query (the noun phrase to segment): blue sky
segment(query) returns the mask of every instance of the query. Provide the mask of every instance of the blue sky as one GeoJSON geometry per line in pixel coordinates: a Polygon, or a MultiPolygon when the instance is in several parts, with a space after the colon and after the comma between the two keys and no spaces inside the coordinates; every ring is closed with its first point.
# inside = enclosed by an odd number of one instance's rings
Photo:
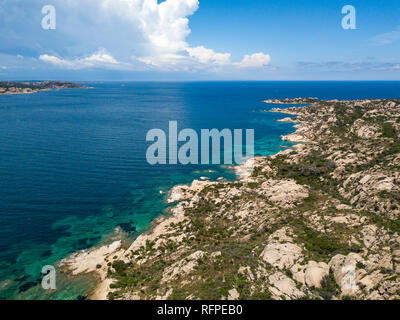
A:
{"type": "Polygon", "coordinates": [[[37,79],[83,80],[400,80],[400,2],[390,0],[380,1],[292,0],[164,0],[1,0],[0,8],[0,79],[20,80],[37,79]],[[346,5],[352,5],[356,11],[356,29],[342,29],[342,7],[346,5]],[[52,5],[56,11],[56,28],[52,30],[43,30],[42,19],[47,15],[42,13],[42,7],[52,5]]]}

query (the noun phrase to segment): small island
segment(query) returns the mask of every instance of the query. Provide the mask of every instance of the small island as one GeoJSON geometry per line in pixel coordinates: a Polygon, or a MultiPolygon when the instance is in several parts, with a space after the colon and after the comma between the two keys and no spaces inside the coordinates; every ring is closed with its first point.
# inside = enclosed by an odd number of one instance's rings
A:
{"type": "Polygon", "coordinates": [[[54,89],[74,89],[81,88],[85,89],[89,88],[89,87],[70,82],[58,81],[53,81],[31,82],[14,82],[9,81],[5,82],[0,82],[0,95],[26,94],[35,93],[41,91],[46,91],[54,89]]]}
{"type": "Polygon", "coordinates": [[[319,99],[317,98],[309,97],[311,98],[298,98],[288,99],[290,98],[282,99],[273,99],[265,100],[264,103],[277,104],[311,104],[317,101],[319,99]]]}

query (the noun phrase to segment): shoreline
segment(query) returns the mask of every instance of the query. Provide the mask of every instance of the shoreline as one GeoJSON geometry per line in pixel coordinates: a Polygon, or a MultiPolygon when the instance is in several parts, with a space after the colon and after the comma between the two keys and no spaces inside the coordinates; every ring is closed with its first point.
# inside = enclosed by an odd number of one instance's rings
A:
{"type": "Polygon", "coordinates": [[[24,82],[4,81],[0,81],[0,95],[10,95],[31,94],[43,91],[59,90],[64,89],[93,89],[92,87],[88,87],[83,85],[80,85],[76,83],[63,81],[53,81],[31,82],[24,82]]]}
{"type": "MultiPolygon", "coordinates": [[[[108,294],[114,291],[110,286],[115,283],[115,279],[111,279],[107,277],[107,268],[110,261],[120,259],[127,262],[126,256],[131,252],[137,250],[148,241],[154,241],[161,235],[165,234],[169,225],[178,223],[184,221],[184,208],[181,206],[182,202],[188,201],[193,195],[208,186],[219,184],[227,184],[224,180],[214,181],[202,180],[192,180],[190,184],[177,185],[170,189],[166,200],[166,204],[174,204],[175,206],[167,209],[168,216],[163,214],[154,219],[150,224],[149,230],[139,235],[131,244],[127,249],[122,248],[121,239],[108,244],[101,244],[93,248],[73,253],[59,262],[59,266],[62,267],[62,272],[69,274],[73,276],[91,273],[96,275],[99,280],[99,282],[95,288],[89,292],[87,298],[90,300],[108,300],[108,294]]],[[[295,144],[289,148],[267,156],[255,156],[254,159],[250,159],[239,165],[231,166],[236,175],[235,181],[242,181],[250,178],[252,169],[257,160],[272,157],[289,152],[297,147],[301,148],[301,144],[295,144]]],[[[286,141],[295,143],[307,142],[296,140],[304,137],[296,134],[300,127],[301,122],[295,121],[291,118],[277,119],[277,122],[293,122],[293,126],[294,132],[285,136],[281,136],[281,141],[286,141]]],[[[267,112],[274,112],[295,115],[294,113],[281,112],[286,109],[281,109],[273,108],[267,112]]],[[[161,300],[167,297],[159,297],[161,300]]],[[[297,102],[293,102],[292,104],[297,104],[297,102]]],[[[140,297],[136,296],[133,299],[140,297]]]]}
{"type": "MultiPolygon", "coordinates": [[[[269,110],[297,116],[289,122],[297,121],[294,132],[280,138],[295,143],[293,147],[269,156],[258,156],[234,168],[238,178],[235,182],[194,181],[189,185],[177,185],[169,191],[169,204],[176,204],[170,210],[171,216],[157,218],[148,232],[141,235],[111,263],[103,266],[111,280],[104,281],[95,288],[90,298],[94,299],[143,300],[190,299],[203,300],[271,300],[314,299],[331,300],[346,299],[369,300],[385,300],[400,299],[400,204],[398,200],[400,175],[400,100],[347,100],[316,101],[313,105],[269,110]],[[354,277],[354,285],[349,287],[343,279],[354,277]]],[[[82,253],[82,260],[75,258],[71,265],[77,270],[88,263],[89,258],[82,253]]]]}

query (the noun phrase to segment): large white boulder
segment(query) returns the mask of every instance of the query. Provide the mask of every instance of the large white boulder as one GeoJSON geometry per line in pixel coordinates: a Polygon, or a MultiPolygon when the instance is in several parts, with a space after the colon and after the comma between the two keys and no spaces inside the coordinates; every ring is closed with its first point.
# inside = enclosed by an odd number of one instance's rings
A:
{"type": "Polygon", "coordinates": [[[302,256],[302,249],[298,246],[292,243],[286,243],[280,244],[274,243],[272,244],[268,244],[264,249],[261,254],[263,260],[275,267],[281,269],[289,268],[295,264],[302,256]]]}
{"type": "Polygon", "coordinates": [[[314,261],[309,261],[309,262],[306,268],[305,267],[305,272],[304,279],[307,286],[310,287],[320,288],[321,286],[321,282],[323,278],[329,275],[329,267],[327,263],[321,262],[318,263],[314,261]]]}
{"type": "Polygon", "coordinates": [[[307,188],[303,186],[298,184],[293,180],[290,179],[286,180],[275,180],[271,179],[264,182],[261,186],[262,192],[270,201],[275,203],[282,207],[288,208],[292,207],[297,203],[301,201],[305,198],[309,196],[309,192],[307,188]]]}

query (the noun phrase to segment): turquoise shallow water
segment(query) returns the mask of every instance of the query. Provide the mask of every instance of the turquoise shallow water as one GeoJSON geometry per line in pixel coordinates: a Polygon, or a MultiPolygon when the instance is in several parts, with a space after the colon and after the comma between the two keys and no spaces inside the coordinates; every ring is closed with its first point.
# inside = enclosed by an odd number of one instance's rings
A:
{"type": "Polygon", "coordinates": [[[315,96],[326,99],[383,98],[396,98],[400,87],[398,82],[383,83],[333,82],[239,82],[160,83],[115,82],[111,83],[92,83],[93,90],[69,90],[42,92],[32,95],[0,96],[0,297],[4,299],[77,299],[93,287],[94,280],[89,277],[70,279],[58,275],[56,292],[46,292],[39,286],[42,266],[54,263],[78,250],[86,249],[106,241],[115,235],[115,227],[120,226],[131,240],[147,229],[151,221],[166,210],[165,195],[160,194],[160,190],[167,191],[176,184],[188,183],[201,176],[235,178],[233,172],[218,166],[188,166],[176,165],[150,166],[145,160],[146,148],[150,145],[145,140],[146,133],[152,128],[161,128],[167,131],[168,121],[177,120],[179,128],[206,129],[255,129],[255,154],[268,155],[278,152],[284,143],[279,137],[294,131],[292,124],[275,122],[284,115],[259,111],[273,106],[262,103],[262,99],[307,96],[315,96]]]}

